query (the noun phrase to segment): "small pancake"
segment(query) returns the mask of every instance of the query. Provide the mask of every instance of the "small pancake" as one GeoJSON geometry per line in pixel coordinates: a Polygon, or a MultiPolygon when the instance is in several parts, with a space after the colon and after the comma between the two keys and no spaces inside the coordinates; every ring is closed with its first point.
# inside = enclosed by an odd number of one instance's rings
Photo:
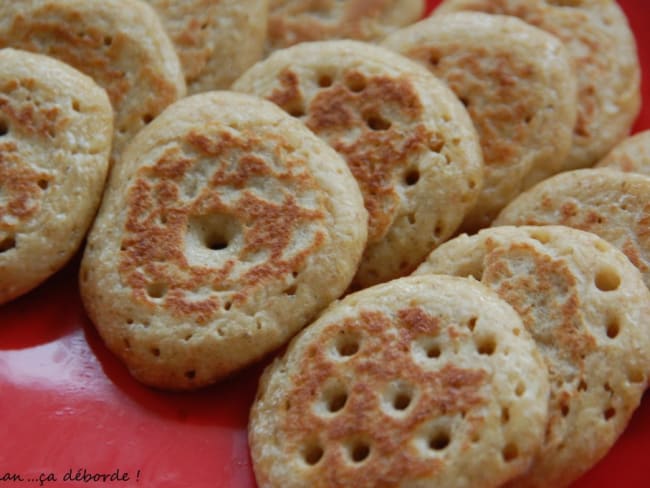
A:
{"type": "Polygon", "coordinates": [[[482,184],[483,164],[477,137],[467,113],[451,91],[419,65],[388,50],[356,41],[324,41],[297,45],[277,52],[252,68],[233,84],[233,89],[254,94],[266,98],[301,120],[345,158],[361,188],[369,215],[368,245],[352,288],[362,288],[408,274],[416,268],[435,246],[447,239],[453,234],[475,202],[482,184]]]}
{"type": "Polygon", "coordinates": [[[636,134],[624,140],[620,143],[604,158],[594,167],[599,168],[607,168],[616,169],[626,172],[632,172],[644,174],[650,176],[650,129],[636,134]]]}
{"type": "Polygon", "coordinates": [[[0,49],[0,305],[31,290],[62,267],[79,247],[97,209],[108,169],[112,132],[113,112],[105,92],[88,77],[61,62],[44,56],[11,49],[0,49]]]}
{"type": "Polygon", "coordinates": [[[382,44],[415,60],[445,81],[466,106],[479,134],[486,168],[483,190],[474,209],[466,218],[461,228],[468,233],[489,225],[501,208],[528,186],[558,171],[569,150],[576,113],[575,80],[566,50],[556,38],[513,17],[465,12],[434,16],[392,34],[382,44]]]}
{"type": "Polygon", "coordinates": [[[413,23],[422,16],[424,9],[424,0],[348,0],[344,2],[335,0],[270,0],[267,49],[269,51],[285,48],[301,42],[336,39],[354,39],[364,41],[378,40],[397,28],[413,23]]]}
{"type": "Polygon", "coordinates": [[[184,95],[186,90],[181,67],[172,44],[153,9],[141,0],[13,0],[0,3],[0,48],[9,46],[54,57],[74,67],[92,78],[107,91],[115,112],[114,133],[111,160],[116,161],[129,140],[168,105],[184,95]]]}
{"type": "Polygon", "coordinates": [[[176,48],[184,72],[189,94],[218,89],[225,89],[249,67],[262,57],[266,38],[269,0],[146,0],[153,6],[160,17],[176,48]]]}
{"type": "Polygon", "coordinates": [[[207,385],[254,361],[285,342],[347,288],[355,272],[365,243],[367,216],[359,189],[344,161],[331,148],[270,102],[231,92],[210,92],[183,99],[169,107],[134,139],[125,152],[121,164],[114,167],[98,217],[89,236],[80,271],[81,291],[86,310],[109,348],[126,363],[133,375],[143,383],[166,389],[191,389],[207,385]]]}
{"type": "Polygon", "coordinates": [[[650,235],[647,230],[650,220],[650,177],[634,173],[624,173],[609,168],[576,170],[559,174],[540,183],[517,198],[506,207],[495,221],[493,225],[563,225],[594,233],[612,244],[624,253],[642,273],[645,283],[650,287],[650,235]]]}
{"type": "Polygon", "coordinates": [[[562,226],[526,227],[506,227],[488,228],[473,236],[462,235],[440,246],[415,273],[445,273],[460,276],[473,276],[495,291],[520,314],[527,330],[532,334],[548,366],[551,391],[545,441],[530,471],[506,486],[547,488],[567,486],[602,458],[624,430],[646,387],[650,363],[650,295],[639,272],[621,252],[594,234],[562,226]]]}
{"type": "Polygon", "coordinates": [[[545,365],[516,312],[495,294],[475,280],[442,276],[424,276],[399,279],[355,293],[328,308],[316,322],[306,328],[291,344],[283,357],[275,361],[263,374],[249,420],[249,440],[254,470],[259,488],[390,487],[494,488],[526,470],[540,443],[546,422],[549,387],[545,365]]]}
{"type": "Polygon", "coordinates": [[[513,15],[556,36],[565,44],[575,70],[578,86],[578,115],[573,137],[573,144],[569,156],[563,163],[563,171],[591,166],[603,157],[628,134],[641,107],[640,80],[640,69],[635,40],[624,13],[615,0],[444,0],[434,14],[465,10],[480,11],[495,14],[513,15]]]}

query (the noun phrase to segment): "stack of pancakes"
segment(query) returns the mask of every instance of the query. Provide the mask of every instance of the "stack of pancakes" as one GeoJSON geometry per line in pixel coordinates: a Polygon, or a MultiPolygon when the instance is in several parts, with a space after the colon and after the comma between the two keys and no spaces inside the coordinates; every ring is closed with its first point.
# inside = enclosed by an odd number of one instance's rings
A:
{"type": "Polygon", "coordinates": [[[538,0],[445,0],[431,17],[416,23],[424,7],[422,1],[156,1],[19,0],[0,5],[0,304],[30,291],[64,265],[85,241],[79,286],[87,312],[108,347],[143,384],[162,389],[189,390],[207,386],[289,344],[262,377],[250,420],[251,452],[258,484],[265,487],[342,486],[566,486],[597,462],[617,440],[640,401],[650,374],[650,199],[649,143],[644,134],[625,141],[640,106],[638,58],[628,23],[615,1],[549,2],[538,0]]]}

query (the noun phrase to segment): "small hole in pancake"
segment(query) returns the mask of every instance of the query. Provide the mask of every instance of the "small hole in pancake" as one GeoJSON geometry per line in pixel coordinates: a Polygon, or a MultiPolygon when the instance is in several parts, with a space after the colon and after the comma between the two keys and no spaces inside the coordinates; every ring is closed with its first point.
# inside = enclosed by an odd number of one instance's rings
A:
{"type": "Polygon", "coordinates": [[[370,455],[370,447],[367,443],[362,441],[358,441],[353,444],[350,448],[350,457],[354,463],[360,463],[366,460],[370,455]]]}
{"type": "Polygon", "coordinates": [[[598,289],[605,292],[609,291],[613,291],[619,288],[621,283],[621,279],[619,275],[616,270],[610,267],[605,267],[598,270],[595,279],[595,284],[598,289]]]}
{"type": "Polygon", "coordinates": [[[502,409],[501,416],[501,420],[502,424],[505,424],[509,422],[510,418],[510,413],[508,408],[507,407],[503,407],[502,409]]]}
{"type": "Polygon", "coordinates": [[[628,380],[633,383],[644,383],[645,381],[645,375],[643,371],[639,369],[633,369],[629,371],[628,372],[628,380]]]}
{"type": "Polygon", "coordinates": [[[434,231],[434,238],[439,239],[440,239],[443,233],[443,227],[441,223],[439,223],[435,226],[434,231]]]}
{"type": "Polygon", "coordinates": [[[142,119],[143,123],[145,124],[149,124],[154,119],[153,115],[149,114],[145,114],[142,119]]]}
{"type": "Polygon", "coordinates": [[[152,348],[150,351],[153,356],[158,357],[160,356],[161,352],[159,348],[152,348]]]}
{"type": "Polygon", "coordinates": [[[484,337],[477,340],[476,347],[478,352],[483,355],[491,355],[495,352],[497,344],[494,338],[490,336],[488,337],[484,337]]]}
{"type": "Polygon", "coordinates": [[[414,225],[416,222],[416,214],[414,213],[409,213],[407,216],[407,220],[410,225],[414,225]]]}
{"type": "Polygon", "coordinates": [[[126,320],[127,325],[132,325],[134,322],[134,320],[130,318],[126,320]]]}
{"type": "Polygon", "coordinates": [[[338,337],[336,341],[335,347],[338,354],[342,357],[350,357],[356,354],[359,350],[360,346],[358,338],[350,335],[345,334],[338,337]]]}
{"type": "Polygon", "coordinates": [[[164,297],[167,292],[167,285],[160,283],[152,283],[147,286],[147,293],[150,298],[159,299],[164,297]]]}
{"type": "Polygon", "coordinates": [[[187,334],[184,338],[185,341],[189,341],[193,338],[193,334],[189,333],[191,334],[187,334]]]}
{"type": "Polygon", "coordinates": [[[606,409],[603,413],[605,420],[609,421],[611,419],[616,415],[616,411],[613,407],[609,407],[611,408],[606,409]]]}
{"type": "Polygon", "coordinates": [[[49,188],[49,183],[47,180],[43,179],[42,179],[38,181],[38,185],[41,190],[47,190],[48,186],[49,188]]]}
{"type": "Polygon", "coordinates": [[[202,24],[201,24],[200,28],[202,29],[200,30],[206,30],[209,24],[206,22],[202,24]]]}
{"type": "Polygon", "coordinates": [[[450,445],[451,439],[449,432],[445,430],[439,430],[432,435],[429,439],[428,444],[429,448],[433,450],[440,451],[445,449],[450,445]]]}
{"type": "Polygon", "coordinates": [[[355,92],[359,92],[363,91],[366,87],[366,81],[364,77],[360,74],[356,73],[356,74],[349,76],[346,80],[346,84],[350,91],[355,92]]]}
{"type": "Polygon", "coordinates": [[[427,358],[434,359],[439,358],[442,352],[440,345],[437,343],[431,343],[426,346],[425,350],[427,358]]]}
{"type": "Polygon", "coordinates": [[[211,235],[207,240],[206,238],[205,246],[209,249],[216,251],[226,249],[229,244],[227,240],[222,236],[218,235],[211,235]]]}
{"type": "Polygon", "coordinates": [[[517,444],[509,443],[504,446],[504,447],[502,451],[502,454],[504,461],[509,462],[513,461],[519,456],[517,444]]]}
{"type": "Polygon", "coordinates": [[[369,128],[374,131],[384,131],[390,129],[391,125],[392,125],[390,121],[388,121],[383,118],[379,116],[369,116],[366,121],[369,128]]]}
{"type": "Polygon", "coordinates": [[[185,372],[185,377],[190,380],[194,379],[196,376],[196,371],[194,370],[189,370],[185,372]]]}
{"type": "Polygon", "coordinates": [[[395,410],[402,411],[406,410],[410,406],[412,399],[412,394],[407,391],[402,391],[397,393],[393,400],[392,406],[395,410]]]}
{"type": "Polygon", "coordinates": [[[213,251],[221,251],[229,247],[231,243],[241,233],[241,224],[236,216],[226,213],[212,213],[205,215],[197,215],[190,218],[188,223],[187,242],[191,247],[200,246],[213,251]]]}
{"type": "Polygon", "coordinates": [[[418,169],[414,168],[407,171],[404,176],[404,183],[409,186],[413,186],[413,185],[417,184],[420,178],[420,173],[418,169]]]}
{"type": "Polygon", "coordinates": [[[105,36],[104,39],[104,45],[107,47],[111,46],[113,43],[113,38],[110,36],[105,36]]]}
{"type": "Polygon", "coordinates": [[[561,413],[563,417],[567,417],[570,411],[570,409],[569,405],[565,404],[562,404],[561,407],[561,413]]]}
{"type": "Polygon", "coordinates": [[[468,320],[467,325],[468,329],[473,332],[475,329],[477,322],[478,318],[476,317],[472,317],[468,320]]]}
{"type": "Polygon", "coordinates": [[[333,391],[326,393],[326,402],[327,412],[334,413],[338,412],[344,408],[347,402],[348,396],[345,391],[333,391]]]}
{"type": "Polygon", "coordinates": [[[229,311],[232,307],[232,302],[230,301],[226,301],[223,307],[225,311],[229,311]]]}
{"type": "Polygon", "coordinates": [[[77,100],[73,100],[72,103],[72,107],[75,112],[79,112],[81,111],[80,102],[77,100]]]}
{"type": "Polygon", "coordinates": [[[3,253],[15,248],[16,246],[16,242],[14,237],[10,236],[5,238],[0,241],[0,253],[3,253]]]}
{"type": "Polygon", "coordinates": [[[303,106],[298,104],[294,105],[291,105],[293,106],[287,108],[287,113],[293,117],[298,118],[303,117],[305,114],[305,110],[303,106]]]}
{"type": "Polygon", "coordinates": [[[297,291],[297,285],[294,284],[284,290],[284,294],[285,294],[288,296],[295,296],[297,291]]]}
{"type": "Polygon", "coordinates": [[[435,136],[428,142],[428,146],[431,151],[436,153],[440,153],[444,147],[445,145],[444,140],[435,136]]]}
{"type": "Polygon", "coordinates": [[[440,57],[438,53],[436,52],[432,52],[429,56],[429,64],[433,67],[437,67],[440,61],[440,57]]]}
{"type": "Polygon", "coordinates": [[[318,80],[318,84],[321,88],[325,88],[330,86],[333,84],[333,80],[331,76],[325,74],[320,76],[318,80]]]}
{"type": "Polygon", "coordinates": [[[515,394],[519,397],[523,396],[526,391],[526,387],[523,383],[519,383],[516,388],[515,390],[515,394]]]}
{"type": "Polygon", "coordinates": [[[578,386],[578,391],[584,392],[585,391],[589,388],[584,380],[581,380],[578,386]]]}
{"type": "Polygon", "coordinates": [[[0,136],[5,136],[9,131],[9,127],[6,121],[2,120],[0,120],[0,136]]]}
{"type": "Polygon", "coordinates": [[[467,107],[471,104],[470,103],[469,100],[465,97],[460,97],[459,99],[464,106],[467,107]]]}
{"type": "Polygon", "coordinates": [[[613,339],[614,339],[619,335],[620,331],[620,324],[617,317],[611,317],[607,324],[606,330],[608,338],[613,339]]]}
{"type": "Polygon", "coordinates": [[[323,448],[316,444],[310,444],[304,448],[303,453],[303,458],[306,464],[313,466],[317,464],[322,458],[324,454],[323,448]]]}

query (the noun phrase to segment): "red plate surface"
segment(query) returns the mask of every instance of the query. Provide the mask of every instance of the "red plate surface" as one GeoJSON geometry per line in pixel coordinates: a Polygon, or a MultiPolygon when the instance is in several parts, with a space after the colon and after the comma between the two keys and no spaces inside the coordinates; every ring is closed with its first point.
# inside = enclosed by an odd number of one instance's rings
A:
{"type": "MultiPolygon", "coordinates": [[[[192,394],[168,394],[145,388],[133,380],[125,369],[105,348],[83,311],[79,297],[76,279],[78,265],[76,261],[35,291],[0,309],[0,486],[89,486],[204,487],[255,487],[246,440],[246,422],[261,366],[254,367],[214,387],[192,394]]],[[[650,454],[650,394],[645,399],[626,431],[605,459],[576,484],[574,488],[624,487],[645,488],[650,486],[650,472],[644,461],[650,454]]],[[[644,74],[643,95],[650,102],[650,32],[646,27],[650,16],[650,3],[646,0],[620,0],[636,34],[644,74]]],[[[635,131],[650,128],[650,103],[646,105],[635,126],[635,131]]],[[[429,0],[427,13],[440,1],[429,0]]]]}

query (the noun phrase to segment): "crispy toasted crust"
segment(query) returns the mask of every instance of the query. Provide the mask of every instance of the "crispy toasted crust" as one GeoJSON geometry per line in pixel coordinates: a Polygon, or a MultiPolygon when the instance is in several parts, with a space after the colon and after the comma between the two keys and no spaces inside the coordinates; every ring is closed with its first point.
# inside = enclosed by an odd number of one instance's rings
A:
{"type": "Polygon", "coordinates": [[[473,10],[496,14],[514,15],[556,36],[565,44],[570,56],[577,76],[578,88],[578,115],[574,131],[572,148],[568,158],[563,162],[563,171],[591,166],[603,157],[621,140],[627,136],[641,107],[640,80],[640,69],[634,37],[622,10],[614,0],[583,0],[561,1],[533,0],[444,0],[434,14],[463,10],[473,10]]]}
{"type": "Polygon", "coordinates": [[[623,140],[604,158],[594,167],[599,168],[608,168],[617,169],[626,172],[632,172],[644,174],[650,176],[650,129],[623,140]]]}
{"type": "Polygon", "coordinates": [[[189,93],[195,93],[218,89],[225,89],[249,67],[262,57],[267,30],[269,0],[146,0],[155,8],[174,44],[182,65],[189,93]]]}
{"type": "Polygon", "coordinates": [[[131,142],[122,163],[114,167],[101,210],[90,234],[81,267],[81,290],[86,309],[109,348],[128,365],[133,375],[144,383],[168,389],[189,389],[206,385],[248,364],[285,342],[349,285],[365,245],[367,216],[358,187],[344,162],[332,149],[268,101],[229,92],[211,92],[183,99],[167,109],[131,142]]]}
{"type": "Polygon", "coordinates": [[[107,172],[112,130],[112,110],[105,92],[88,77],[61,62],[46,57],[12,49],[0,49],[0,304],[10,300],[32,289],[64,265],[79,247],[97,209],[107,172]]]}
{"type": "Polygon", "coordinates": [[[369,41],[380,39],[393,30],[416,21],[421,17],[425,3],[421,0],[350,0],[343,2],[332,0],[270,0],[267,49],[269,51],[280,49],[302,42],[345,38],[369,41]]]}
{"type": "Polygon", "coordinates": [[[385,49],[355,41],[326,41],[303,44],[279,51],[249,70],[233,85],[233,89],[258,95],[272,101],[303,122],[344,157],[361,188],[369,215],[369,237],[363,259],[352,288],[361,288],[411,273],[433,248],[451,236],[475,202],[482,184],[483,164],[477,137],[467,113],[450,90],[419,65],[385,49]]]}
{"type": "Polygon", "coordinates": [[[402,278],[358,292],[331,306],[293,341],[284,356],[269,367],[261,379],[249,426],[249,439],[256,478],[260,487],[374,487],[378,486],[464,488],[497,486],[526,469],[543,436],[549,387],[543,362],[515,311],[485,287],[473,280],[441,276],[402,278]]]}
{"type": "Polygon", "coordinates": [[[107,91],[115,112],[115,127],[111,160],[116,161],[129,140],[168,105],[184,95],[186,90],[180,65],[172,44],[153,9],[140,0],[108,0],[98,1],[76,0],[14,0],[0,3],[0,47],[9,46],[52,56],[76,68],[91,77],[107,91]]]}
{"type": "Polygon", "coordinates": [[[565,49],[557,39],[515,18],[464,12],[445,16],[434,16],[392,34],[384,41],[383,45],[416,60],[445,81],[466,106],[479,134],[485,162],[485,180],[482,192],[474,209],[465,219],[461,229],[471,231],[488,226],[499,210],[527,186],[557,171],[570,148],[572,128],[575,122],[575,81],[565,49]]]}
{"type": "Polygon", "coordinates": [[[646,285],[650,286],[650,234],[648,230],[650,223],[650,177],[633,173],[622,173],[611,168],[576,170],[559,174],[540,183],[511,202],[501,213],[493,225],[563,225],[591,232],[603,238],[621,250],[642,273],[646,285]]]}
{"type": "Polygon", "coordinates": [[[506,486],[517,487],[559,487],[568,485],[595,464],[617,440],[637,406],[645,389],[650,368],[650,293],[643,283],[640,273],[621,252],[594,234],[562,226],[503,227],[486,229],[473,236],[462,235],[440,246],[415,273],[444,273],[460,276],[473,276],[494,290],[517,310],[546,360],[551,387],[549,417],[544,444],[530,471],[506,486]]]}

